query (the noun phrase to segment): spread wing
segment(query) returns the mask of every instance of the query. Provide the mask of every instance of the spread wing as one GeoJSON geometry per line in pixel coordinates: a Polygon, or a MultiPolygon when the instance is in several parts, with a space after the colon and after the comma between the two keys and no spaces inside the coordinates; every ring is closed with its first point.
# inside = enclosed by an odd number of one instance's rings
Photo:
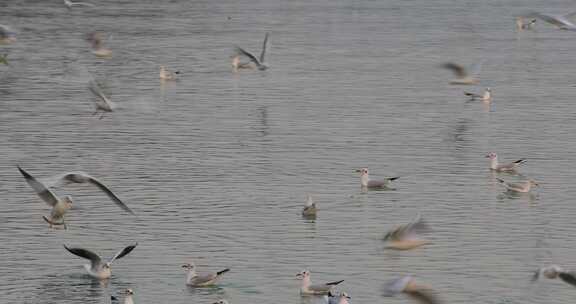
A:
{"type": "Polygon", "coordinates": [[[236,46],[236,51],[240,54],[247,57],[253,62],[258,65],[260,65],[260,62],[255,56],[241,48],[242,47],[236,46]]]}
{"type": "Polygon", "coordinates": [[[77,256],[90,260],[92,269],[96,269],[102,262],[101,258],[96,254],[86,249],[80,248],[69,248],[65,245],[64,244],[64,248],[71,253],[77,256]]]}
{"type": "Polygon", "coordinates": [[[450,62],[446,63],[441,66],[446,69],[451,70],[457,77],[462,78],[463,78],[469,75],[468,74],[465,68],[462,66],[458,64],[450,62]]]}
{"type": "Polygon", "coordinates": [[[565,282],[573,286],[576,286],[576,277],[574,273],[570,272],[561,272],[558,274],[560,278],[561,279],[565,282]]]}
{"type": "Polygon", "coordinates": [[[21,167],[17,166],[19,171],[24,177],[26,181],[35,191],[48,205],[53,207],[57,204],[58,200],[57,196],[50,190],[28,173],[24,170],[21,167]]]}
{"type": "Polygon", "coordinates": [[[96,186],[101,190],[106,193],[107,196],[117,205],[125,211],[133,215],[134,215],[134,212],[130,209],[129,209],[127,205],[122,202],[115,194],[104,185],[100,182],[94,178],[90,177],[89,180],[90,183],[96,186]]]}
{"type": "Polygon", "coordinates": [[[134,243],[136,244],[130,245],[128,246],[116,253],[109,261],[109,263],[111,263],[115,261],[117,259],[119,259],[129,254],[138,244],[139,243],[134,243]]]}
{"type": "Polygon", "coordinates": [[[265,35],[265,38],[263,42],[262,50],[260,56],[260,60],[259,58],[260,63],[264,63],[265,55],[267,48],[267,44],[269,35],[268,31],[265,35]]]}

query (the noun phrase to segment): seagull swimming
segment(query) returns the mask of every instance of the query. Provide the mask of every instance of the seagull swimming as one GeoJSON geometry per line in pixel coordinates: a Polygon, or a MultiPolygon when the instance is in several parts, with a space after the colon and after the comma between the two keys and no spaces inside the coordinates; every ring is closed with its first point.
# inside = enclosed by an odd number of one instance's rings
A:
{"type": "Polygon", "coordinates": [[[183,264],[181,268],[185,268],[187,272],[186,285],[194,287],[203,287],[213,285],[217,282],[216,281],[222,277],[222,275],[230,270],[229,268],[216,272],[211,272],[207,273],[197,274],[196,267],[194,263],[183,264]]]}
{"type": "Polygon", "coordinates": [[[51,212],[50,217],[43,216],[44,220],[50,224],[50,228],[56,225],[63,225],[65,229],[67,228],[64,219],[64,217],[67,212],[72,206],[72,200],[71,196],[65,196],[62,198],[58,197],[54,192],[49,189],[35,178],[20,167],[20,166],[16,166],[20,172],[24,177],[29,186],[32,187],[37,194],[44,201],[52,208],[51,212]]]}
{"type": "Polygon", "coordinates": [[[313,200],[311,195],[309,195],[308,194],[307,199],[305,206],[302,211],[302,216],[307,217],[315,217],[317,214],[317,209],[316,204],[313,200]]]}
{"type": "Polygon", "coordinates": [[[429,286],[425,285],[418,285],[412,276],[405,276],[392,281],[385,285],[384,290],[383,296],[389,297],[394,296],[400,293],[404,293],[408,295],[414,299],[422,303],[427,304],[436,304],[440,303],[436,297],[433,291],[429,286]]]}
{"type": "Polygon", "coordinates": [[[490,159],[490,170],[492,170],[498,172],[514,172],[518,166],[525,163],[527,159],[520,159],[510,163],[503,164],[499,164],[497,154],[494,152],[489,152],[485,157],[490,159]]]}
{"type": "MultiPolygon", "coordinates": [[[[246,51],[240,47],[236,45],[236,51],[238,55],[242,55],[248,57],[256,66],[259,70],[264,70],[268,69],[268,66],[264,63],[265,59],[266,49],[267,51],[267,45],[269,34],[270,33],[266,33],[262,48],[262,50],[259,58],[256,57],[252,54],[246,51]]],[[[233,59],[233,65],[235,69],[236,70],[241,67],[242,64],[240,64],[239,59],[236,55],[233,59]]]]}
{"type": "MultiPolygon", "coordinates": [[[[123,304],[134,304],[132,297],[134,294],[133,290],[129,288],[127,289],[126,289],[120,294],[124,294],[125,296],[123,304]]],[[[117,297],[111,296],[111,300],[113,301],[117,301],[119,299],[115,298],[117,297]]]]}
{"type": "Polygon", "coordinates": [[[417,238],[417,232],[426,231],[428,230],[428,226],[425,223],[421,218],[419,213],[410,223],[398,226],[391,230],[384,236],[383,240],[388,243],[387,248],[395,249],[400,250],[407,250],[415,248],[423,245],[429,243],[428,241],[417,238]]]}
{"type": "Polygon", "coordinates": [[[470,98],[470,101],[479,100],[483,101],[484,102],[489,103],[492,101],[491,90],[490,88],[486,88],[483,94],[482,95],[468,92],[464,92],[464,94],[470,98]]]}
{"type": "Polygon", "coordinates": [[[534,18],[538,18],[559,28],[559,29],[571,31],[576,31],[576,25],[571,21],[567,19],[576,14],[576,12],[564,15],[546,14],[535,12],[527,15],[526,17],[534,18]]]}
{"type": "Polygon", "coordinates": [[[64,244],[64,248],[71,253],[77,256],[90,260],[91,264],[84,265],[84,267],[90,276],[102,280],[110,278],[111,274],[111,265],[114,261],[123,257],[130,253],[139,243],[135,243],[132,245],[130,245],[119,251],[107,262],[103,262],[100,256],[86,249],[80,248],[70,248],[65,245],[64,244]]]}
{"type": "Polygon", "coordinates": [[[474,77],[480,72],[481,64],[477,65],[475,73],[471,74],[461,65],[449,62],[442,65],[443,68],[450,70],[454,73],[457,78],[450,81],[450,84],[463,85],[468,85],[477,84],[478,80],[474,77]]]}
{"type": "Polygon", "coordinates": [[[339,294],[335,295],[334,295],[330,292],[326,295],[324,295],[324,300],[325,304],[349,304],[349,299],[351,299],[351,298],[347,293],[343,292],[339,294]]]}
{"type": "Polygon", "coordinates": [[[539,186],[539,184],[532,180],[530,180],[520,183],[509,183],[497,178],[497,181],[506,188],[507,191],[511,192],[526,193],[530,192],[532,186],[539,186]]]}
{"type": "Polygon", "coordinates": [[[86,39],[91,43],[92,51],[93,54],[98,57],[103,58],[108,58],[112,56],[112,51],[109,49],[103,46],[103,34],[99,32],[93,32],[88,34],[86,39]]]}
{"type": "Polygon", "coordinates": [[[386,178],[382,180],[371,180],[369,175],[369,171],[368,168],[362,168],[355,171],[359,172],[361,176],[361,186],[364,188],[387,188],[390,184],[390,182],[400,178],[399,176],[397,177],[386,178]]]}
{"type": "Polygon", "coordinates": [[[95,103],[96,111],[91,115],[95,115],[101,112],[100,120],[104,117],[105,112],[113,112],[116,107],[116,104],[112,102],[109,98],[105,96],[98,84],[94,81],[90,81],[89,86],[90,91],[99,99],[95,103]]]}
{"type": "Polygon", "coordinates": [[[13,31],[10,27],[3,25],[0,24],[0,44],[8,44],[12,43],[16,41],[16,32],[13,31]]]}
{"type": "Polygon", "coordinates": [[[536,19],[532,19],[526,23],[523,16],[519,16],[515,18],[516,23],[516,27],[519,32],[525,30],[533,29],[532,28],[534,24],[535,24],[537,20],[536,19]]]}
{"type": "Polygon", "coordinates": [[[541,268],[536,271],[531,281],[537,281],[541,275],[549,279],[559,278],[563,281],[571,285],[576,287],[576,273],[571,271],[567,271],[563,269],[557,265],[549,265],[551,266],[541,268]]]}
{"type": "Polygon", "coordinates": [[[326,295],[337,285],[343,282],[345,280],[336,281],[323,284],[313,285],[311,283],[311,278],[310,271],[304,270],[295,276],[302,280],[300,291],[301,295],[326,295]]]}
{"type": "Polygon", "coordinates": [[[161,80],[177,80],[177,75],[181,73],[179,71],[173,72],[169,71],[164,67],[166,66],[160,66],[160,69],[159,76],[161,80]]]}
{"type": "Polygon", "coordinates": [[[95,7],[95,5],[90,3],[80,2],[75,2],[68,0],[64,0],[64,4],[66,5],[68,9],[72,9],[72,7],[77,6],[95,7]]]}

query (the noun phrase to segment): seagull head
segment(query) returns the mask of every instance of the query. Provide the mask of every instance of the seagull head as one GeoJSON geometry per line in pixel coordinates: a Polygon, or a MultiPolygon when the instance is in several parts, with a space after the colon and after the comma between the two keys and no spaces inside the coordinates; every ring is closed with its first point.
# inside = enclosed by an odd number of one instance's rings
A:
{"type": "Polygon", "coordinates": [[[73,203],[72,197],[68,195],[63,197],[63,201],[66,205],[67,208],[71,208],[73,203]]]}
{"type": "Polygon", "coordinates": [[[370,174],[369,173],[369,172],[368,168],[360,168],[362,169],[357,169],[356,172],[360,173],[361,176],[366,175],[370,174]]]}
{"type": "Polygon", "coordinates": [[[191,270],[195,268],[195,265],[190,263],[188,263],[181,266],[181,267],[187,270],[191,270]]]}
{"type": "Polygon", "coordinates": [[[104,269],[110,269],[111,267],[111,263],[110,262],[106,262],[103,266],[104,269]]]}
{"type": "Polygon", "coordinates": [[[488,158],[493,159],[497,157],[497,154],[495,152],[491,152],[489,153],[484,157],[488,158]]]}
{"type": "Polygon", "coordinates": [[[228,303],[225,299],[221,299],[217,301],[212,304],[228,304],[228,303]]]}
{"type": "Polygon", "coordinates": [[[132,289],[128,288],[125,290],[124,289],[124,294],[127,295],[133,295],[134,293],[134,291],[132,289]]]}
{"type": "Polygon", "coordinates": [[[539,185],[536,181],[532,180],[529,181],[531,185],[538,187],[539,187],[539,185]]]}
{"type": "Polygon", "coordinates": [[[303,279],[306,278],[310,276],[310,272],[308,270],[304,270],[302,271],[295,276],[299,279],[303,279]]]}

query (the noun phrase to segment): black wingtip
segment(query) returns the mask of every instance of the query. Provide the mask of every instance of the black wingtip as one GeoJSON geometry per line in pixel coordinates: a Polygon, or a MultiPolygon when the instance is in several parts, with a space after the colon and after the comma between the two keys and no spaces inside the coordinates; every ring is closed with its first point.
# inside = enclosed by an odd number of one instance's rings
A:
{"type": "Polygon", "coordinates": [[[217,275],[221,275],[225,273],[230,271],[230,269],[228,268],[225,269],[218,272],[217,271],[217,275]]]}
{"type": "Polygon", "coordinates": [[[400,178],[400,176],[395,177],[389,178],[390,181],[394,181],[400,178]]]}
{"type": "Polygon", "coordinates": [[[337,285],[343,282],[345,280],[341,280],[339,281],[332,282],[325,284],[328,285],[337,285]]]}
{"type": "Polygon", "coordinates": [[[17,165],[17,167],[20,173],[26,178],[30,178],[31,176],[30,174],[25,171],[25,170],[20,167],[20,165],[17,165]]]}
{"type": "Polygon", "coordinates": [[[517,163],[518,164],[526,162],[526,159],[520,159],[516,161],[513,163],[517,163]]]}

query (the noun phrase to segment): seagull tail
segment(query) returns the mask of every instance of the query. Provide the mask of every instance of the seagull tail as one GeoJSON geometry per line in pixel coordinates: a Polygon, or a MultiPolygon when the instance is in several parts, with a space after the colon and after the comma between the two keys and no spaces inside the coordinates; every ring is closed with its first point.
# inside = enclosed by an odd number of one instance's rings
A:
{"type": "Polygon", "coordinates": [[[400,176],[396,176],[398,177],[393,177],[389,178],[390,181],[394,181],[400,178],[400,176]]]}
{"type": "Polygon", "coordinates": [[[514,162],[516,164],[522,164],[526,163],[527,160],[525,159],[520,159],[514,162]]]}
{"type": "Polygon", "coordinates": [[[219,276],[225,273],[230,271],[230,269],[228,268],[225,269],[220,271],[216,273],[217,275],[218,276],[219,276]]]}

